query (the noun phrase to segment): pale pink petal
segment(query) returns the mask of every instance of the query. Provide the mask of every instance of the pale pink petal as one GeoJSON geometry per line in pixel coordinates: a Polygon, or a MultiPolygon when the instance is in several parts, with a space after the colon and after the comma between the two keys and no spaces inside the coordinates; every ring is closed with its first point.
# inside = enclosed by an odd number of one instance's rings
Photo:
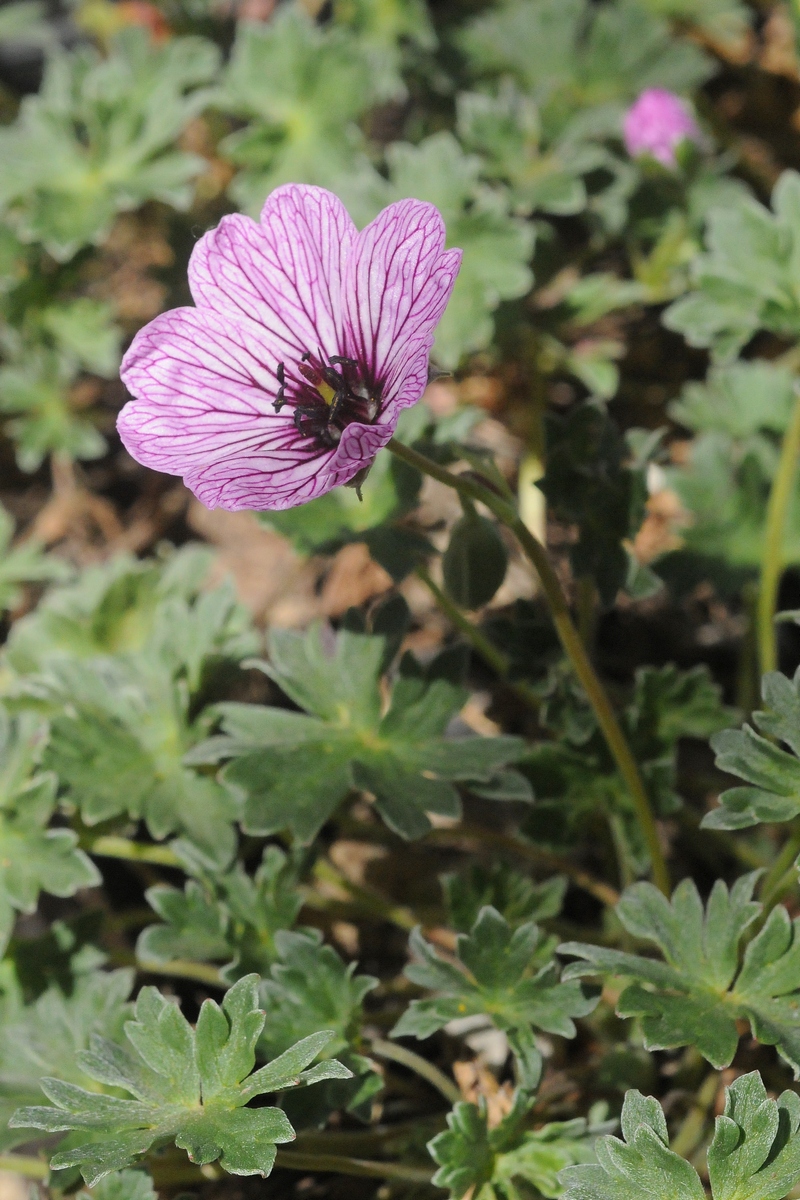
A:
{"type": "Polygon", "coordinates": [[[267,345],[263,328],[260,342],[253,337],[253,325],[199,309],[185,308],[163,313],[138,334],[123,361],[121,376],[136,399],[125,406],[117,422],[122,441],[136,460],[153,469],[180,476],[207,507],[262,510],[287,507],[310,500],[339,483],[348,481],[365,463],[359,455],[348,458],[342,444],[326,451],[298,433],[290,409],[276,414],[264,379],[270,382],[275,359],[274,349],[267,345]]]}
{"type": "Polygon", "coordinates": [[[427,381],[427,361],[436,327],[449,299],[461,262],[460,250],[444,251],[445,229],[442,217],[433,205],[410,199],[391,204],[360,233],[347,260],[344,275],[344,319],[347,353],[370,365],[376,382],[381,384],[386,413],[413,405],[421,396],[427,381]]]}
{"type": "Polygon", "coordinates": [[[280,349],[280,359],[297,358],[306,351],[336,354],[342,343],[342,279],[345,260],[356,237],[356,228],[339,198],[322,188],[291,184],[277,189],[266,200],[259,223],[239,214],[224,217],[217,228],[204,235],[193,251],[189,266],[189,281],[194,301],[201,307],[239,319],[244,316],[263,326],[280,349]]]}

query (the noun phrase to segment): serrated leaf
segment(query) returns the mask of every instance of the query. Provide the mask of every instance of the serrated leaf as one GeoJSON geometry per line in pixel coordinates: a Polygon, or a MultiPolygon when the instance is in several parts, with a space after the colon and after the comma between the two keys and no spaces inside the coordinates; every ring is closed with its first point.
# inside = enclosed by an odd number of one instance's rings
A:
{"type": "Polygon", "coordinates": [[[553,955],[554,946],[531,921],[513,930],[499,912],[490,906],[482,907],[470,934],[459,934],[457,941],[458,966],[440,957],[416,929],[411,936],[410,947],[418,961],[407,967],[405,973],[412,982],[435,993],[431,999],[413,1000],[392,1031],[392,1037],[411,1036],[426,1038],[455,1018],[487,1014],[498,1029],[508,1032],[523,1086],[533,1087],[541,1062],[533,1042],[533,1028],[567,1037],[575,1036],[574,1018],[589,1014],[597,1002],[573,984],[561,982],[553,955]]]}
{"type": "Polygon", "coordinates": [[[564,1188],[564,1200],[705,1200],[705,1192],[696,1171],[687,1161],[669,1149],[666,1122],[660,1106],[653,1097],[644,1097],[639,1091],[630,1091],[626,1094],[621,1120],[624,1140],[607,1135],[599,1140],[596,1147],[598,1163],[571,1166],[562,1171],[560,1180],[564,1188]]]}
{"type": "Polygon", "coordinates": [[[482,907],[489,905],[498,911],[512,929],[528,921],[545,920],[559,915],[568,880],[563,876],[554,876],[543,883],[537,884],[505,863],[498,863],[489,868],[474,863],[463,873],[442,876],[441,880],[448,911],[449,924],[459,932],[468,933],[473,926],[482,907]]]}
{"type": "Polygon", "coordinates": [[[734,1057],[739,1039],[737,1020],[747,1019],[757,1040],[774,1046],[800,1077],[800,1038],[796,1021],[800,997],[800,923],[792,921],[783,905],[773,909],[760,930],[741,953],[742,936],[759,916],[762,907],[751,899],[758,871],[738,879],[731,889],[717,879],[705,910],[693,880],[684,880],[676,889],[670,902],[650,884],[640,883],[626,889],[616,911],[625,928],[635,936],[653,943],[662,951],[663,961],[581,943],[566,943],[559,951],[581,958],[563,969],[566,980],[595,974],[622,976],[632,981],[618,998],[618,1015],[641,1019],[647,1049],[665,1049],[691,1044],[715,1067],[726,1067],[734,1057]]]}
{"type": "Polygon", "coordinates": [[[355,123],[380,93],[379,81],[370,74],[370,58],[356,39],[343,27],[319,28],[299,5],[283,7],[268,24],[240,23],[229,63],[213,102],[217,108],[248,120],[247,126],[224,139],[219,149],[241,169],[229,190],[237,203],[257,217],[267,193],[279,184],[299,181],[333,188],[354,172],[379,179],[366,158],[363,136],[355,123]]]}
{"type": "Polygon", "coordinates": [[[62,1080],[83,1086],[92,1085],[75,1056],[87,1048],[92,1034],[117,1041],[122,1035],[124,1022],[132,1013],[132,1006],[126,1003],[133,984],[133,972],[127,968],[112,972],[93,971],[76,977],[70,995],[65,995],[57,986],[51,986],[30,1005],[25,1006],[14,988],[6,988],[0,1022],[0,1148],[7,1149],[30,1139],[30,1134],[8,1126],[8,1119],[21,1104],[37,1104],[42,1098],[39,1082],[43,1074],[56,1075],[62,1080]]]}
{"type": "Polygon", "coordinates": [[[99,873],[87,855],[77,848],[77,837],[71,829],[47,828],[56,807],[57,782],[54,775],[38,771],[48,731],[40,718],[27,712],[13,718],[0,706],[0,947],[4,951],[11,933],[15,912],[35,912],[40,890],[64,897],[71,896],[81,888],[96,886],[100,881],[99,873]]]}
{"type": "Polygon", "coordinates": [[[41,242],[56,259],[69,260],[82,246],[103,240],[117,212],[135,208],[152,198],[179,207],[187,207],[192,195],[191,183],[204,167],[201,157],[172,148],[176,138],[205,105],[207,94],[203,88],[214,76],[220,56],[213,44],[198,37],[175,38],[156,48],[144,30],[129,29],[119,36],[107,59],[90,48],[50,57],[40,94],[25,98],[16,122],[0,131],[0,204],[23,240],[41,242]]]}
{"type": "Polygon", "coordinates": [[[16,606],[22,597],[21,588],[28,583],[40,583],[66,580],[71,573],[69,564],[53,555],[46,554],[38,541],[27,540],[14,546],[12,542],[15,524],[9,513],[0,504],[0,614],[16,606]]]}
{"type": "Polygon", "coordinates": [[[693,265],[694,292],[678,300],[663,316],[666,326],[683,334],[691,346],[710,348],[717,361],[730,361],[761,327],[782,336],[794,339],[800,329],[800,292],[797,285],[797,264],[800,259],[800,174],[785,170],[774,187],[771,211],[749,196],[731,197],[726,205],[709,212],[706,234],[707,253],[697,258],[693,265]]]}
{"type": "MultiPolygon", "coordinates": [[[[188,1152],[190,1159],[201,1164],[217,1160],[230,1174],[269,1174],[275,1161],[276,1145],[294,1139],[294,1131],[282,1110],[273,1107],[246,1108],[253,1097],[326,1078],[324,1070],[305,1070],[330,1039],[329,1031],[316,1033],[286,1051],[280,1058],[253,1073],[256,1043],[265,1021],[257,1001],[258,976],[245,976],[226,993],[221,1006],[205,999],[194,1030],[175,1004],[152,987],[143,988],[136,1002],[135,1019],[126,1023],[127,1048],[95,1036],[80,1061],[87,1074],[99,1083],[127,1091],[133,1099],[101,1094],[54,1079],[45,1079],[41,1086],[56,1107],[31,1107],[18,1110],[10,1123],[17,1128],[97,1130],[107,1136],[103,1141],[87,1142],[56,1154],[51,1163],[56,1169],[78,1165],[90,1187],[114,1170],[123,1169],[154,1145],[171,1141],[188,1152]]],[[[341,1077],[344,1069],[334,1059],[329,1065],[331,1077],[341,1077]]]]}
{"type": "Polygon", "coordinates": [[[373,792],[378,810],[391,828],[405,838],[421,836],[431,827],[426,812],[458,816],[461,802],[452,781],[491,779],[501,767],[520,756],[523,743],[513,738],[445,738],[446,727],[466,701],[466,692],[442,680],[397,678],[387,712],[383,713],[379,684],[385,649],[384,639],[341,631],[337,635],[316,625],[304,635],[274,629],[269,636],[270,661],[263,668],[308,715],[271,707],[229,703],[218,705],[224,734],[198,746],[187,761],[202,762],[232,759],[221,778],[246,794],[244,825],[248,831],[263,835],[289,827],[300,840],[308,843],[353,788],[373,792]]]}
{"type": "Polygon", "coordinates": [[[125,1170],[107,1175],[94,1186],[91,1194],[84,1192],[78,1193],[82,1200],[157,1200],[157,1196],[150,1176],[144,1170],[125,1170]]]}

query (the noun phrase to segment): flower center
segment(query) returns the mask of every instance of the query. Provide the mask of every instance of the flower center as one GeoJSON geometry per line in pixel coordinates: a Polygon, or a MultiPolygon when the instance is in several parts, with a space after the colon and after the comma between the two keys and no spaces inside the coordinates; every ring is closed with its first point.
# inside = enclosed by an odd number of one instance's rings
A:
{"type": "Polygon", "coordinates": [[[277,413],[286,405],[292,406],[294,424],[301,435],[314,438],[326,449],[337,445],[346,426],[353,422],[373,424],[380,411],[379,389],[368,385],[356,360],[342,356],[330,356],[326,364],[323,356],[305,352],[297,363],[279,362],[277,373],[279,388],[273,407],[277,413]]]}

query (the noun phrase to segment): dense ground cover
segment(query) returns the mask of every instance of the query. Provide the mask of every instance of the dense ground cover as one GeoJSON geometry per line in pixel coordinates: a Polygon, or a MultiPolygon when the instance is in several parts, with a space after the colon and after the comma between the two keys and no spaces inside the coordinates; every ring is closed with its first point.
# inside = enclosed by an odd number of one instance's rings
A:
{"type": "MultiPolygon", "coordinates": [[[[800,493],[796,471],[800,445],[800,25],[793,7],[726,0],[233,0],[85,0],[65,10],[25,0],[0,7],[0,830],[0,1166],[14,1183],[114,1200],[180,1196],[438,1194],[597,1200],[776,1200],[800,1194],[800,765],[800,493]],[[410,197],[436,205],[464,261],[435,337],[428,388],[362,482],[277,512],[207,510],[177,478],[141,467],[119,442],[120,357],[142,325],[190,299],[186,265],[201,236],[232,211],[256,216],[272,189],[293,181],[331,189],[362,228],[389,204],[410,197]]],[[[354,366],[339,362],[345,404],[360,403],[354,366]]]]}

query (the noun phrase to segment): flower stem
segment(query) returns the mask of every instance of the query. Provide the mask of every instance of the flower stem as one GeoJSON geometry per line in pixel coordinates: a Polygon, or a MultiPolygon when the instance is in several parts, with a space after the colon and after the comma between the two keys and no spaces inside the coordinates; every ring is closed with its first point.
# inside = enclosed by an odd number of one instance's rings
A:
{"type": "Polygon", "coordinates": [[[181,861],[168,846],[143,844],[118,836],[100,836],[86,847],[89,853],[101,857],[109,857],[164,866],[183,867],[181,861]]]}
{"type": "Polygon", "coordinates": [[[777,469],[772,483],[767,511],[757,611],[757,623],[761,674],[777,669],[777,643],[775,627],[775,616],[780,578],[783,565],[783,542],[788,511],[793,492],[797,465],[800,454],[800,388],[797,395],[790,423],[784,435],[777,469]]]}
{"type": "Polygon", "coordinates": [[[462,1100],[463,1096],[458,1088],[447,1076],[428,1060],[403,1046],[383,1039],[373,1039],[370,1044],[371,1051],[377,1056],[397,1063],[410,1069],[433,1086],[452,1104],[462,1100]]]}
{"type": "Polygon", "coordinates": [[[479,656],[494,670],[497,675],[524,704],[535,712],[539,711],[541,703],[535,691],[523,682],[510,679],[510,664],[508,659],[465,615],[436,583],[424,567],[420,566],[415,570],[418,577],[430,591],[439,607],[452,623],[465,637],[479,656]]]}
{"type": "Polygon", "coordinates": [[[12,1154],[0,1155],[0,1171],[14,1172],[28,1179],[37,1180],[45,1180],[49,1174],[49,1168],[46,1161],[37,1157],[12,1154]]]}
{"type": "Polygon", "coordinates": [[[762,917],[765,918],[784,893],[787,885],[787,874],[797,880],[797,874],[794,864],[800,852],[800,820],[796,819],[792,823],[788,838],[763,880],[760,891],[760,899],[764,907],[762,917]]]}
{"type": "Polygon", "coordinates": [[[649,800],[634,757],[572,619],[566,597],[545,549],[525,525],[512,505],[473,476],[457,476],[404,444],[392,439],[386,448],[409,465],[464,495],[485,505],[515,536],[536,570],[562,645],[586,693],[613,758],[629,790],[639,824],[650,854],[655,883],[663,893],[669,895],[669,876],[649,800]]]}
{"type": "Polygon", "coordinates": [[[412,1183],[430,1184],[433,1172],[425,1168],[414,1167],[400,1163],[360,1159],[352,1157],[328,1154],[318,1154],[277,1150],[276,1167],[305,1171],[326,1172],[365,1177],[402,1180],[412,1183]]]}

